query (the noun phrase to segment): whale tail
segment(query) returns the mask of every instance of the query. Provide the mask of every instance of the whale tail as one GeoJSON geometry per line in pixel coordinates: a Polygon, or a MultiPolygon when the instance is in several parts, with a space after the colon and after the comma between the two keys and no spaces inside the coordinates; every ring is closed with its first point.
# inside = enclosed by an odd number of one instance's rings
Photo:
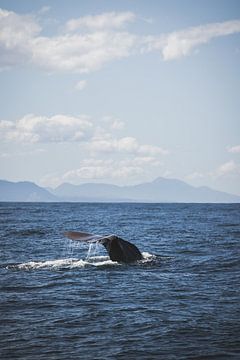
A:
{"type": "Polygon", "coordinates": [[[103,237],[99,235],[82,232],[72,231],[66,231],[68,232],[64,232],[64,235],[70,239],[73,240],[87,242],[97,242],[103,237]]]}
{"type": "Polygon", "coordinates": [[[107,251],[111,260],[114,261],[128,263],[143,259],[142,255],[138,248],[133,244],[115,235],[108,235],[104,236],[87,233],[81,232],[70,231],[64,233],[65,236],[73,240],[77,241],[81,241],[91,243],[95,243],[97,242],[103,245],[107,251]]]}

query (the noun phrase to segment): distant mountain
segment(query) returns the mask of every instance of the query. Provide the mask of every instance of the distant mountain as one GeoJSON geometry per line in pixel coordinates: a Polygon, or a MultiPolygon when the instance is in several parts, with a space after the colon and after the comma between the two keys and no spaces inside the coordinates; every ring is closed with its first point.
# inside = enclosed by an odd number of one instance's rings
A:
{"type": "Polygon", "coordinates": [[[31,182],[26,181],[22,182],[13,182],[2,180],[0,180],[0,201],[8,201],[31,202],[51,202],[58,201],[58,198],[45,189],[40,187],[35,184],[31,182]]]}
{"type": "Polygon", "coordinates": [[[88,201],[93,202],[91,201],[102,202],[116,202],[131,201],[134,199],[131,197],[125,196],[125,190],[124,192],[125,187],[121,187],[116,185],[96,183],[88,183],[80,185],[73,185],[68,183],[64,183],[58,187],[52,193],[57,196],[63,200],[72,201],[88,201]]]}
{"type": "Polygon", "coordinates": [[[63,201],[104,201],[115,202],[122,201],[145,202],[174,202],[215,203],[240,203],[240,196],[233,195],[211,189],[207,187],[194,187],[182,181],[175,179],[168,179],[160,177],[151,182],[132,186],[119,186],[107,184],[101,184],[91,183],[79,185],[74,185],[67,183],[62,184],[53,191],[54,195],[58,196],[63,201]]]}
{"type": "Polygon", "coordinates": [[[233,195],[218,191],[213,190],[207,187],[194,187],[182,181],[175,179],[168,179],[160,177],[153,181],[132,186],[121,186],[106,184],[87,183],[80,185],[74,185],[67,183],[62,184],[53,190],[42,188],[31,182],[12,182],[0,180],[0,201],[42,202],[57,202],[61,201],[80,202],[168,202],[199,203],[240,203],[240,196],[233,195]]]}

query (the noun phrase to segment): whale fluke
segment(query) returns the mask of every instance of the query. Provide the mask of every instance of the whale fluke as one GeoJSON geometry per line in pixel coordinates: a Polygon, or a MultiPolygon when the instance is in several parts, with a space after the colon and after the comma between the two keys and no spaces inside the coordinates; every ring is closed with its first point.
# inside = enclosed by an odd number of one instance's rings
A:
{"type": "Polygon", "coordinates": [[[114,261],[128,263],[143,259],[142,255],[138,248],[133,244],[115,235],[108,235],[104,236],[87,233],[73,231],[69,231],[64,233],[65,236],[73,240],[86,242],[93,243],[97,242],[103,245],[106,249],[108,253],[111,260],[114,261]]]}
{"type": "Polygon", "coordinates": [[[71,231],[69,231],[64,233],[65,236],[73,240],[87,242],[97,242],[102,236],[94,234],[87,233],[81,232],[71,231]]]}

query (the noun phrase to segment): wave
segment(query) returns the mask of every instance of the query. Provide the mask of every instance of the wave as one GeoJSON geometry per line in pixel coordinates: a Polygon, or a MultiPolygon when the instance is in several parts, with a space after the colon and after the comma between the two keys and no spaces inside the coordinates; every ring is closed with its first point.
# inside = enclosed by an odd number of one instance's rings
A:
{"type": "Polygon", "coordinates": [[[89,266],[95,266],[95,267],[99,266],[114,265],[119,264],[112,261],[107,257],[99,256],[100,257],[96,257],[83,260],[84,259],[77,259],[71,258],[61,259],[42,261],[33,261],[7,266],[7,268],[22,270],[48,269],[64,269],[83,268],[89,266]]]}
{"type": "MultiPolygon", "coordinates": [[[[17,264],[6,265],[6,269],[25,270],[50,269],[58,269],[56,270],[65,269],[73,269],[91,267],[122,266],[124,264],[113,261],[107,256],[92,256],[85,259],[68,258],[42,261],[33,261],[17,264]]],[[[143,260],[136,262],[139,264],[149,263],[154,259],[156,259],[156,256],[146,252],[142,252],[143,260]]]]}
{"type": "Polygon", "coordinates": [[[32,228],[34,229],[29,229],[17,230],[19,229],[13,230],[7,233],[7,236],[12,235],[10,236],[23,237],[39,236],[43,236],[47,234],[46,230],[37,228],[32,228]]]}

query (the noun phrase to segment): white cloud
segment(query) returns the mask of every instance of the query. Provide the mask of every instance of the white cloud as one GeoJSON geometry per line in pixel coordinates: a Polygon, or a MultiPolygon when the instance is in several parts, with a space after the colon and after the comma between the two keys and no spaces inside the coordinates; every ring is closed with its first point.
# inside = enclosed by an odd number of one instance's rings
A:
{"type": "MultiPolygon", "coordinates": [[[[59,184],[65,181],[74,183],[78,184],[79,182],[92,180],[90,181],[100,180],[110,182],[120,183],[136,181],[139,179],[139,176],[144,176],[150,171],[148,169],[157,168],[162,164],[153,157],[142,157],[136,156],[131,158],[125,157],[119,160],[119,159],[113,157],[105,159],[88,158],[81,161],[80,165],[77,169],[73,169],[64,173],[58,177],[58,182],[59,184]]],[[[55,181],[56,183],[56,177],[54,177],[55,181]]],[[[51,179],[47,179],[48,182],[51,179]]]]}
{"type": "Polygon", "coordinates": [[[51,7],[49,6],[44,6],[37,12],[42,15],[43,14],[45,14],[51,10],[51,7]]]}
{"type": "Polygon", "coordinates": [[[32,64],[48,71],[60,71],[82,73],[87,73],[98,70],[111,61],[128,57],[133,54],[139,54],[159,50],[165,61],[179,58],[190,54],[191,50],[202,44],[209,42],[211,39],[240,32],[240,20],[229,21],[204,25],[157,36],[146,36],[138,35],[122,30],[123,26],[136,19],[136,15],[131,12],[118,12],[106,13],[69,20],[62,34],[55,36],[41,36],[41,28],[36,17],[29,15],[20,15],[14,12],[0,9],[0,49],[1,55],[0,68],[4,69],[11,66],[32,64]],[[85,32],[78,32],[83,26],[85,32]]]}
{"type": "Polygon", "coordinates": [[[81,160],[81,166],[68,172],[64,175],[54,175],[51,181],[51,177],[44,180],[50,184],[65,181],[70,181],[82,179],[104,179],[111,178],[115,180],[131,178],[132,179],[142,174],[147,173],[149,168],[157,168],[162,165],[161,158],[169,152],[157,146],[146,144],[140,144],[136,138],[131,136],[119,137],[114,137],[116,121],[121,123],[121,121],[109,116],[104,118],[101,125],[85,115],[76,117],[63,115],[55,115],[50,117],[44,116],[38,116],[29,114],[13,122],[4,120],[0,121],[0,138],[9,142],[19,142],[24,144],[39,143],[59,143],[66,142],[70,143],[77,142],[81,145],[81,158],[89,156],[90,159],[81,160]],[[113,130],[113,134],[108,131],[113,130]],[[104,126],[107,126],[107,132],[104,126]],[[113,127],[108,125],[114,125],[113,127]]]}
{"type": "Polygon", "coordinates": [[[240,153],[240,145],[235,145],[237,146],[230,147],[226,150],[228,150],[228,152],[233,153],[240,153]]]}
{"type": "MultiPolygon", "coordinates": [[[[161,161],[157,158],[152,156],[136,156],[130,159],[125,159],[123,160],[123,164],[124,166],[137,167],[142,167],[151,165],[152,166],[158,166],[162,165],[161,161]]],[[[119,161],[120,165],[122,164],[122,161],[119,161]]]]}
{"type": "Polygon", "coordinates": [[[46,153],[46,150],[41,148],[35,148],[37,149],[32,149],[28,151],[20,151],[14,152],[2,153],[0,154],[0,158],[17,158],[21,157],[25,158],[43,154],[46,153]]]}
{"type": "Polygon", "coordinates": [[[119,161],[111,159],[106,160],[100,159],[95,159],[86,159],[81,162],[81,166],[78,168],[67,172],[63,174],[59,180],[59,184],[63,181],[69,181],[74,183],[78,183],[83,180],[98,180],[115,181],[121,179],[121,181],[128,179],[134,179],[138,176],[144,173],[143,164],[138,164],[134,161],[124,160],[119,161]]]}
{"type": "Polygon", "coordinates": [[[193,49],[202,44],[207,43],[214,38],[228,35],[240,32],[240,20],[234,20],[218,23],[214,23],[190,28],[174,32],[168,34],[164,34],[158,37],[154,36],[149,36],[145,38],[145,42],[147,47],[147,51],[160,50],[163,58],[165,61],[176,59],[188,55],[193,49]]]}
{"type": "Polygon", "coordinates": [[[194,172],[186,176],[186,179],[189,180],[193,180],[200,179],[204,178],[205,175],[202,173],[198,172],[194,172]]]}
{"type": "Polygon", "coordinates": [[[118,166],[115,171],[114,176],[114,178],[119,179],[125,180],[126,179],[134,179],[138,177],[139,176],[144,174],[144,172],[143,168],[135,166],[118,166]]]}
{"type": "Polygon", "coordinates": [[[197,171],[185,176],[185,179],[190,181],[197,182],[199,181],[208,179],[208,181],[214,181],[214,185],[216,181],[218,181],[223,180],[227,178],[234,177],[238,177],[240,174],[240,164],[239,164],[232,160],[230,160],[218,166],[218,167],[211,171],[205,172],[199,172],[197,171]]]}
{"type": "Polygon", "coordinates": [[[65,181],[73,181],[85,179],[101,179],[107,177],[111,175],[112,164],[112,160],[103,160],[92,159],[88,160],[84,160],[79,168],[74,170],[68,171],[62,175],[62,179],[65,181]]]}
{"type": "Polygon", "coordinates": [[[0,130],[4,131],[2,132],[10,130],[14,127],[14,123],[10,121],[5,120],[1,120],[0,123],[0,130]]]}
{"type": "Polygon", "coordinates": [[[99,69],[109,62],[129,56],[134,46],[136,37],[135,36],[125,32],[106,32],[102,31],[82,35],[80,34],[66,34],[61,36],[50,38],[42,37],[38,37],[32,40],[32,62],[41,67],[51,71],[67,71],[81,73],[88,73],[99,69]]]}
{"type": "Polygon", "coordinates": [[[77,29],[86,28],[95,30],[110,29],[117,29],[123,27],[127,23],[135,21],[136,15],[131,12],[108,12],[98,15],[91,15],[69,20],[66,24],[67,31],[76,31],[77,29]]]}
{"type": "Polygon", "coordinates": [[[124,122],[117,119],[113,120],[113,121],[111,125],[111,128],[114,130],[121,130],[123,129],[125,125],[124,122]]]}
{"type": "Polygon", "coordinates": [[[133,137],[123,137],[115,142],[115,144],[116,150],[121,152],[121,151],[129,153],[135,152],[137,151],[139,146],[137,140],[133,137]]]}
{"type": "Polygon", "coordinates": [[[120,158],[117,157],[112,154],[106,158],[99,158],[93,157],[80,160],[78,167],[58,174],[48,174],[41,179],[41,184],[45,186],[56,186],[64,182],[69,182],[77,184],[90,181],[98,181],[122,184],[131,183],[131,182],[135,183],[139,181],[139,176],[147,178],[152,169],[157,169],[162,165],[160,161],[154,157],[147,156],[143,157],[139,156],[128,157],[124,156],[120,158]]]}
{"type": "Polygon", "coordinates": [[[47,36],[40,36],[41,29],[35,17],[28,15],[19,15],[15,13],[0,9],[0,44],[1,58],[0,67],[3,68],[15,65],[31,63],[49,71],[66,71],[82,73],[86,73],[97,70],[112,60],[119,59],[130,55],[136,40],[136,36],[125,32],[113,32],[110,30],[103,31],[99,30],[92,33],[81,34],[77,33],[70,34],[66,32],[59,36],[45,37],[47,36]]]}
{"type": "Polygon", "coordinates": [[[63,115],[55,115],[51,117],[43,116],[37,116],[30,114],[14,122],[4,121],[0,121],[0,131],[1,129],[0,137],[9,141],[17,141],[26,143],[55,142],[82,141],[88,139],[90,133],[92,128],[92,124],[87,116],[74,117],[63,115]]]}
{"type": "Polygon", "coordinates": [[[85,80],[80,80],[80,82],[79,80],[75,86],[75,89],[79,91],[81,91],[86,87],[87,83],[87,81],[85,80]]]}
{"type": "Polygon", "coordinates": [[[232,160],[229,161],[219,166],[215,172],[215,176],[220,177],[221,177],[239,172],[240,168],[238,164],[237,164],[232,160]]]}
{"type": "Polygon", "coordinates": [[[103,123],[107,124],[108,128],[112,129],[113,130],[121,130],[125,127],[125,123],[122,121],[116,118],[110,116],[106,116],[102,119],[103,123]]]}
{"type": "Polygon", "coordinates": [[[89,150],[98,153],[114,153],[131,154],[145,156],[150,156],[167,155],[169,152],[161,147],[145,144],[142,145],[138,143],[137,139],[133,137],[129,136],[118,139],[114,138],[109,134],[105,134],[105,137],[101,136],[93,137],[91,141],[88,146],[89,150]]]}
{"type": "Polygon", "coordinates": [[[215,180],[226,177],[231,176],[240,175],[240,165],[235,162],[236,161],[231,160],[222,164],[216,168],[214,170],[203,173],[197,171],[185,176],[186,180],[192,181],[206,179],[210,179],[215,180]]]}
{"type": "Polygon", "coordinates": [[[10,11],[4,10],[0,8],[0,54],[1,52],[0,61],[0,68],[5,68],[16,65],[23,64],[28,61],[31,56],[32,51],[31,46],[31,42],[34,37],[41,31],[41,28],[33,16],[27,15],[19,15],[14,12],[10,11]]]}
{"type": "Polygon", "coordinates": [[[131,136],[120,137],[120,138],[114,136],[115,128],[122,127],[122,122],[111,117],[105,117],[101,126],[84,114],[77,117],[59,114],[52,116],[39,116],[30,114],[18,119],[14,122],[5,120],[0,121],[0,138],[8,142],[35,143],[50,143],[73,142],[80,142],[84,143],[84,151],[94,157],[98,156],[125,157],[135,157],[134,167],[136,163],[147,164],[158,164],[159,158],[169,153],[167,150],[155,145],[144,144],[140,144],[136,138],[131,136]]]}
{"type": "Polygon", "coordinates": [[[158,146],[148,145],[143,145],[139,146],[138,152],[141,154],[156,155],[165,155],[169,154],[169,151],[158,146]]]}

